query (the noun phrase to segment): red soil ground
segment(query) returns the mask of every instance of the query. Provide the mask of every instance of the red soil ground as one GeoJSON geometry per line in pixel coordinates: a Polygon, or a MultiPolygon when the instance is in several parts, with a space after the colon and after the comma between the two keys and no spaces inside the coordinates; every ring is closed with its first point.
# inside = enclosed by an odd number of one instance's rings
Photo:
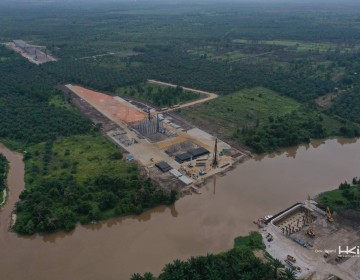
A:
{"type": "Polygon", "coordinates": [[[146,118],[146,114],[138,110],[125,102],[122,102],[109,95],[97,92],[78,86],[72,86],[71,89],[79,96],[85,100],[98,110],[106,115],[110,116],[114,119],[124,122],[129,123],[140,121],[146,118]]]}

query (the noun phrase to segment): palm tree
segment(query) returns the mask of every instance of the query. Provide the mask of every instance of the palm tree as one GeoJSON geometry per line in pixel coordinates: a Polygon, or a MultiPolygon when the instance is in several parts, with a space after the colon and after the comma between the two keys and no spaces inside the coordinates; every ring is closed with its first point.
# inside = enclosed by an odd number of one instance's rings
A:
{"type": "Polygon", "coordinates": [[[143,279],[146,280],[155,280],[155,278],[153,274],[148,272],[146,274],[145,272],[143,279]]]}
{"type": "Polygon", "coordinates": [[[280,273],[281,275],[280,270],[281,272],[280,268],[283,268],[283,265],[280,260],[276,259],[275,258],[272,264],[274,272],[274,277],[275,279],[279,279],[280,278],[279,275],[280,273]]]}
{"type": "Polygon", "coordinates": [[[282,279],[287,280],[295,280],[296,278],[295,272],[292,270],[288,268],[287,269],[286,267],[285,272],[282,279]]]}
{"type": "Polygon", "coordinates": [[[134,274],[131,276],[131,280],[144,280],[144,279],[140,274],[136,273],[137,274],[134,274]]]}

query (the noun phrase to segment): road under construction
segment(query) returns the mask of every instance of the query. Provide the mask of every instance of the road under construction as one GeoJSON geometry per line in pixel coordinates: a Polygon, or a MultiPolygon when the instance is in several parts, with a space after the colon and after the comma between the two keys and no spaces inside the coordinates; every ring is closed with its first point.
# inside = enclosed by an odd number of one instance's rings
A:
{"type": "Polygon", "coordinates": [[[75,98],[75,103],[81,111],[92,110],[88,115],[94,122],[102,125],[103,133],[126,152],[126,160],[135,160],[140,163],[149,176],[161,186],[186,191],[191,189],[197,193],[201,192],[198,186],[204,183],[206,179],[233,166],[236,162],[246,159],[250,154],[235,149],[220,139],[216,138],[204,131],[166,112],[157,110],[151,107],[137,106],[137,103],[119,97],[98,92],[74,85],[69,85],[62,87],[63,91],[75,98]],[[109,125],[105,118],[112,123],[109,125]]]}

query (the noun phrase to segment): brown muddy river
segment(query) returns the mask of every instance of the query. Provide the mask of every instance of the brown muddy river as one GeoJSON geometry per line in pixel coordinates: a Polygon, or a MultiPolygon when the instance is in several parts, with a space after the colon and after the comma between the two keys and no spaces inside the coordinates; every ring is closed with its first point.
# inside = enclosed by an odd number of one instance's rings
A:
{"type": "Polygon", "coordinates": [[[285,150],[281,153],[256,158],[239,165],[225,176],[213,179],[203,187],[201,195],[188,196],[180,200],[172,207],[159,207],[138,217],[116,218],[100,224],[86,227],[78,226],[74,232],[67,234],[61,233],[44,236],[21,237],[7,231],[7,225],[12,206],[23,186],[23,166],[20,155],[12,153],[0,145],[0,151],[6,155],[13,165],[9,180],[10,198],[0,214],[0,279],[9,280],[59,280],[129,279],[131,273],[150,271],[157,274],[166,263],[176,258],[187,258],[193,255],[201,255],[210,252],[216,253],[231,248],[235,237],[256,229],[252,222],[256,218],[269,214],[273,214],[296,202],[306,200],[308,193],[312,196],[335,187],[342,181],[351,179],[356,176],[360,176],[360,140],[334,140],[315,141],[310,145],[285,150]]]}

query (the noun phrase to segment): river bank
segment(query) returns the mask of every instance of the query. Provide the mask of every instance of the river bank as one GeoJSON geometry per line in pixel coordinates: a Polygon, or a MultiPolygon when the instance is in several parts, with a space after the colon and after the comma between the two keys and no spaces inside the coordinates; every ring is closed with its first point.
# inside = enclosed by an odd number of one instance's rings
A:
{"type": "MultiPolygon", "coordinates": [[[[18,280],[26,278],[32,280],[46,280],[50,274],[54,280],[71,279],[75,274],[77,279],[129,279],[130,275],[136,272],[142,273],[149,271],[157,275],[165,264],[175,259],[186,259],[192,256],[205,255],[209,253],[218,253],[232,248],[234,238],[240,235],[246,235],[251,231],[256,230],[253,219],[277,212],[310,196],[335,188],[341,182],[352,178],[357,175],[360,164],[360,141],[356,140],[348,144],[339,139],[331,139],[324,141],[314,141],[307,145],[282,150],[278,153],[250,159],[227,172],[226,176],[218,176],[207,182],[201,189],[202,195],[185,196],[170,207],[161,206],[137,216],[132,216],[110,219],[95,225],[79,226],[69,234],[61,232],[48,235],[38,235],[27,237],[20,237],[4,228],[1,223],[0,238],[0,278],[11,280],[18,280]]],[[[18,166],[23,168],[23,164],[14,153],[18,166]]],[[[17,178],[18,188],[24,183],[17,178]]],[[[1,222],[4,216],[1,211],[1,222]]]]}
{"type": "Polygon", "coordinates": [[[7,231],[9,227],[12,223],[12,219],[13,215],[12,213],[16,203],[18,201],[20,193],[24,190],[25,186],[24,181],[24,167],[23,158],[22,154],[12,151],[0,143],[0,154],[4,155],[9,163],[9,169],[7,175],[7,179],[6,188],[7,186],[6,195],[6,199],[4,199],[4,204],[0,210],[0,231],[2,232],[7,231]]]}
{"type": "Polygon", "coordinates": [[[2,195],[2,201],[0,203],[0,207],[4,204],[5,204],[6,199],[7,195],[7,191],[8,190],[4,189],[2,195]]]}

